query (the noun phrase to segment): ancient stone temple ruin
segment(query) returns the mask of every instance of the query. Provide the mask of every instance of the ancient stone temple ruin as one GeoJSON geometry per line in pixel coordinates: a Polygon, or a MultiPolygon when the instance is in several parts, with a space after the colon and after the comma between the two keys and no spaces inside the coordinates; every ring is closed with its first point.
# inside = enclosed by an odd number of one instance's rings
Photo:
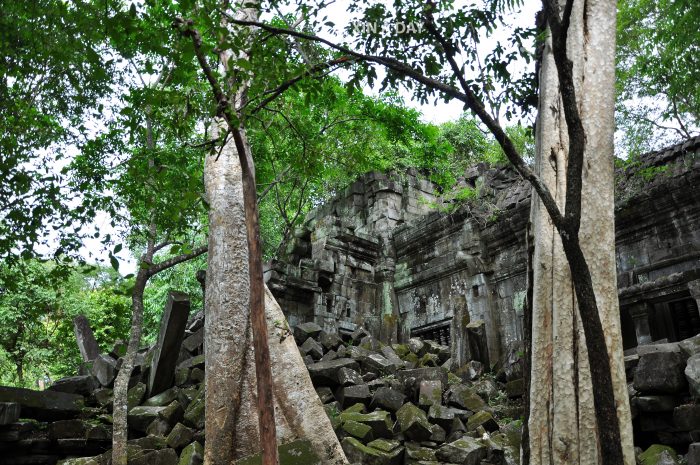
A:
{"type": "MultiPolygon", "coordinates": [[[[371,173],[356,181],[329,203],[312,212],[287,247],[282,259],[272,264],[267,274],[268,285],[286,313],[291,325],[312,320],[328,331],[352,332],[360,324],[384,342],[402,342],[413,336],[427,337],[452,346],[453,363],[459,364],[470,357],[494,364],[522,339],[523,306],[526,287],[525,231],[530,213],[530,187],[509,168],[491,168],[481,165],[470,169],[460,181],[462,187],[477,192],[474,200],[454,204],[440,197],[437,187],[415,171],[389,174],[371,173]],[[480,337],[465,337],[471,332],[480,337]]],[[[615,211],[618,281],[625,349],[660,340],[678,341],[700,333],[700,161],[700,137],[641,157],[638,162],[618,169],[615,211]]]]}

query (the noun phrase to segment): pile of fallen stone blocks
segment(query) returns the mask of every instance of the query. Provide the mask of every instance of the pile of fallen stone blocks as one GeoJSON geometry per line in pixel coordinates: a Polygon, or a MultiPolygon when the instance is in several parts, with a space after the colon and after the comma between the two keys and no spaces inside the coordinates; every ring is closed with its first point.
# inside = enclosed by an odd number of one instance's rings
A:
{"type": "Polygon", "coordinates": [[[293,334],[307,365],[308,371],[350,463],[391,465],[416,464],[518,464],[522,423],[514,418],[520,418],[522,411],[519,402],[511,401],[503,391],[504,386],[489,375],[483,377],[483,368],[478,364],[463,367],[459,376],[449,371],[450,348],[432,341],[413,338],[406,344],[383,345],[361,328],[347,335],[328,334],[314,323],[304,323],[294,328],[293,334]]]}
{"type": "MultiPolygon", "coordinates": [[[[158,342],[154,345],[139,351],[129,384],[128,399],[128,456],[130,465],[201,465],[203,461],[204,427],[204,387],[203,316],[201,312],[189,319],[189,300],[183,294],[171,293],[162,318],[158,342]]],[[[79,375],[58,380],[45,391],[0,387],[0,462],[4,465],[54,465],[58,463],[81,465],[107,465],[111,461],[113,388],[126,351],[126,344],[119,340],[110,352],[101,354],[81,366],[79,375]]]]}
{"type": "Polygon", "coordinates": [[[635,434],[635,445],[646,447],[650,444],[658,444],[656,449],[662,450],[661,446],[667,446],[664,450],[687,454],[685,459],[689,465],[700,465],[700,335],[682,341],[670,343],[664,342],[642,345],[625,352],[625,363],[635,434]]]}

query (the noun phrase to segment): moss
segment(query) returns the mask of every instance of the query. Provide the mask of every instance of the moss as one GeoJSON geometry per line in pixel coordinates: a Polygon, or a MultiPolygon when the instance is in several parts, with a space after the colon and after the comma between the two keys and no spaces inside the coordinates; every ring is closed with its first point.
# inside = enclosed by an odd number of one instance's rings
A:
{"type": "Polygon", "coordinates": [[[674,449],[668,446],[657,444],[652,445],[639,456],[639,462],[643,465],[656,465],[659,461],[661,454],[664,453],[668,454],[677,464],[678,462],[678,458],[677,454],[674,449]]]}
{"type": "MultiPolygon", "coordinates": [[[[303,440],[299,440],[282,445],[278,447],[279,461],[279,465],[321,465],[322,462],[312,449],[310,442],[303,440]]],[[[239,465],[262,465],[262,459],[260,453],[256,455],[244,458],[236,462],[239,465]]]]}

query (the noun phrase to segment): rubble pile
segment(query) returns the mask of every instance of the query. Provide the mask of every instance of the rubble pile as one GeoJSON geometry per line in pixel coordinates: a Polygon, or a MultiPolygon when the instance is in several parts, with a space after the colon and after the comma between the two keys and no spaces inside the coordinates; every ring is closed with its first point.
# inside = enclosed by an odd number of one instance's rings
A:
{"type": "MultiPolygon", "coordinates": [[[[522,421],[520,402],[508,399],[504,385],[489,374],[484,374],[484,367],[478,362],[472,361],[454,373],[450,371],[450,348],[430,340],[412,338],[405,344],[383,345],[360,327],[351,334],[339,335],[324,332],[316,323],[304,323],[294,328],[294,337],[303,355],[313,382],[351,463],[388,465],[419,464],[518,464],[522,421]]],[[[506,381],[504,369],[499,379],[506,381]]],[[[512,397],[518,397],[522,392],[513,392],[512,397]]]]}
{"type": "Polygon", "coordinates": [[[691,338],[678,342],[641,345],[625,352],[625,364],[635,432],[635,444],[643,447],[655,443],[670,446],[683,454],[687,448],[689,453],[688,463],[699,464],[700,458],[700,334],[691,338]]]}

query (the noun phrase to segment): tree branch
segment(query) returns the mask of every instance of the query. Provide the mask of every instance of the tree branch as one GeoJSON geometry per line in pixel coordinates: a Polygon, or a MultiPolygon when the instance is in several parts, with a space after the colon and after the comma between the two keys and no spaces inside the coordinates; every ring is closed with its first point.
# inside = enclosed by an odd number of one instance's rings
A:
{"type": "Polygon", "coordinates": [[[159,263],[154,264],[148,268],[147,273],[149,277],[150,277],[171,267],[201,255],[207,252],[209,246],[200,246],[192,251],[191,253],[179,255],[159,263]]]}

